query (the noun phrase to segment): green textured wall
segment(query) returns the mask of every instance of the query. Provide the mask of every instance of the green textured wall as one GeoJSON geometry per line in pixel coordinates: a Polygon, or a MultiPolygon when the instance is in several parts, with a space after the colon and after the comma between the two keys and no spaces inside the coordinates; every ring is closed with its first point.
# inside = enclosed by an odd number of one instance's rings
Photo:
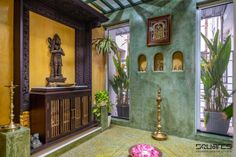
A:
{"type": "Polygon", "coordinates": [[[128,8],[124,10],[118,11],[108,15],[110,19],[107,24],[114,24],[120,21],[129,20],[131,32],[130,45],[130,71],[131,113],[129,123],[121,122],[116,122],[116,123],[124,124],[128,126],[146,130],[154,131],[156,124],[156,90],[161,86],[163,99],[162,106],[162,120],[163,130],[169,134],[188,137],[194,134],[195,128],[195,58],[195,40],[196,4],[195,0],[155,0],[145,4],[138,5],[132,8],[128,8]],[[163,46],[147,47],[146,44],[146,24],[147,18],[159,16],[168,14],[172,14],[172,37],[170,45],[163,46]],[[172,54],[176,51],[182,51],[184,56],[184,72],[172,72],[172,54]],[[164,56],[164,72],[153,72],[153,57],[158,52],[162,52],[164,56]],[[148,61],[148,68],[146,73],[137,73],[138,65],[137,61],[140,54],[146,54],[148,61]]]}

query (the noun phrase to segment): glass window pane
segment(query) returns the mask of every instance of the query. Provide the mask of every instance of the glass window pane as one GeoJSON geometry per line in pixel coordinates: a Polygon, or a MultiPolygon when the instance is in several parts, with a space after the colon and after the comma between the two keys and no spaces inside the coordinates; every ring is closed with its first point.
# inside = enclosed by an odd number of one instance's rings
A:
{"type": "Polygon", "coordinates": [[[96,0],[95,3],[103,9],[108,12],[109,11],[111,11],[106,5],[99,0],[96,0]]]}
{"type": "MultiPolygon", "coordinates": [[[[114,40],[115,40],[119,48],[119,52],[121,53],[121,65],[123,70],[127,73],[126,60],[126,58],[129,52],[128,51],[129,38],[130,38],[129,26],[125,25],[117,28],[112,28],[107,30],[109,36],[114,40]]],[[[122,91],[121,90],[122,96],[114,92],[113,88],[108,82],[108,88],[111,101],[113,105],[112,116],[115,117],[120,118],[129,119],[129,105],[130,107],[129,99],[129,94],[125,88],[122,93],[122,91]],[[128,106],[128,109],[121,107],[123,106],[128,106]],[[128,96],[128,98],[127,100],[125,96],[128,96]],[[126,105],[121,105],[123,104],[128,104],[126,105]],[[122,102],[126,101],[125,102],[125,103],[122,102]]],[[[114,77],[117,76],[117,72],[115,66],[113,62],[113,58],[114,56],[117,60],[116,54],[112,53],[108,55],[108,78],[109,80],[113,80],[114,77]]]]}
{"type": "MultiPolygon", "coordinates": [[[[201,33],[203,33],[208,39],[212,40],[217,29],[220,31],[220,39],[223,39],[223,42],[229,34],[232,34],[233,30],[233,19],[232,4],[226,4],[221,6],[209,8],[210,9],[204,9],[204,13],[203,11],[202,14],[200,26],[201,33]],[[226,8],[221,11],[219,9],[226,8]]],[[[233,89],[233,55],[231,52],[230,57],[230,61],[229,61],[227,69],[223,76],[222,80],[229,94],[230,93],[231,93],[233,89]]],[[[200,130],[207,131],[204,127],[203,120],[204,122],[204,110],[205,106],[204,93],[204,87],[201,81],[200,84],[200,111],[199,115],[200,119],[199,118],[200,124],[200,130]]],[[[200,46],[201,56],[205,58],[205,59],[209,59],[210,55],[210,52],[202,37],[200,39],[200,46]]],[[[232,134],[233,127],[232,126],[232,122],[230,122],[229,134],[232,134]]],[[[228,100],[228,104],[232,102],[232,97],[231,96],[228,100]]],[[[233,42],[233,36],[231,36],[232,40],[232,44],[233,42]]]]}
{"type": "Polygon", "coordinates": [[[112,5],[115,9],[119,9],[120,8],[118,4],[115,2],[113,1],[115,0],[105,0],[112,5]]]}
{"type": "Polygon", "coordinates": [[[120,0],[121,3],[125,6],[127,6],[131,4],[126,0],[120,0]]]}

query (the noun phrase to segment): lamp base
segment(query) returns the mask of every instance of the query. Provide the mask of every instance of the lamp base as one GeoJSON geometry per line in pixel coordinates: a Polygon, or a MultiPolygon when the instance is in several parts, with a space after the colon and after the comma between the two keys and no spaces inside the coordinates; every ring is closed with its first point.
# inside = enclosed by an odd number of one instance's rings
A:
{"type": "Polygon", "coordinates": [[[15,131],[19,129],[20,129],[20,125],[18,124],[8,124],[10,125],[1,126],[0,128],[0,132],[10,132],[15,131]]]}
{"type": "Polygon", "coordinates": [[[167,135],[166,134],[161,132],[157,132],[155,131],[152,135],[153,138],[159,141],[162,141],[167,140],[167,135]]]}

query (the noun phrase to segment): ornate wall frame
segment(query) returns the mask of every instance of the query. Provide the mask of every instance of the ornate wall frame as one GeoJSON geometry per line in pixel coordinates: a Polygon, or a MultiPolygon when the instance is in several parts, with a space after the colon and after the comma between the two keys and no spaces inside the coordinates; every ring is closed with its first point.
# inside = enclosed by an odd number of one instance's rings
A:
{"type": "Polygon", "coordinates": [[[151,46],[160,45],[170,44],[171,40],[171,15],[164,15],[166,16],[161,16],[148,19],[147,24],[147,46],[151,46]]]}
{"type": "MultiPolygon", "coordinates": [[[[71,27],[75,29],[75,80],[78,85],[87,85],[89,90],[92,88],[91,75],[92,77],[91,54],[91,31],[93,27],[99,26],[100,22],[104,22],[108,20],[105,16],[95,11],[80,1],[76,2],[72,0],[57,0],[57,2],[62,3],[77,3],[69,5],[73,7],[79,6],[84,10],[83,14],[89,13],[88,16],[89,21],[84,21],[81,19],[67,18],[69,17],[66,11],[64,12],[59,11],[51,6],[53,4],[53,0],[50,0],[42,2],[39,0],[15,0],[14,3],[14,84],[20,85],[15,92],[15,97],[14,102],[15,106],[14,111],[15,115],[15,121],[19,123],[19,116],[22,112],[30,109],[29,98],[29,34],[29,11],[31,11],[71,27]]],[[[71,12],[74,8],[67,7],[67,11],[71,12]]]]}

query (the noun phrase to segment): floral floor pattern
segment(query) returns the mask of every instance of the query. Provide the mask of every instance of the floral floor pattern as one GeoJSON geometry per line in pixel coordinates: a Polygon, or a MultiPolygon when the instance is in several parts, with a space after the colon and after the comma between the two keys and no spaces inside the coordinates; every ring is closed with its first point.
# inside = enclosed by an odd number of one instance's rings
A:
{"type": "Polygon", "coordinates": [[[187,139],[174,136],[168,136],[168,141],[157,141],[151,138],[151,133],[147,131],[140,130],[116,125],[112,125],[112,127],[91,139],[83,143],[61,155],[60,157],[128,157],[128,149],[132,146],[139,143],[151,144],[151,145],[156,147],[163,152],[163,157],[231,157],[231,151],[222,150],[220,149],[216,151],[208,151],[200,152],[196,150],[196,144],[207,144],[202,142],[187,139]]]}

